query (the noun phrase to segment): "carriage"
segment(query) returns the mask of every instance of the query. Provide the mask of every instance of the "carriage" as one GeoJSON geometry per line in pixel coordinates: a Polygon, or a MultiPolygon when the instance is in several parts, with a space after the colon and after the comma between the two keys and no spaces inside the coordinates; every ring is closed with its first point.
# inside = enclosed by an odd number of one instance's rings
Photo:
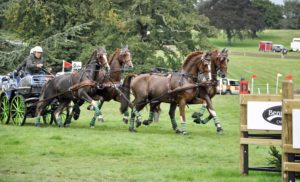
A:
{"type": "MultiPolygon", "coordinates": [[[[40,96],[43,87],[47,81],[54,77],[51,75],[39,74],[41,75],[27,75],[21,78],[20,76],[15,73],[10,73],[10,75],[2,78],[1,82],[0,103],[0,122],[3,124],[8,124],[11,120],[13,124],[21,126],[25,124],[27,118],[32,118],[36,116],[36,106],[40,96]]],[[[43,115],[43,122],[46,124],[52,124],[54,120],[53,114],[52,114],[55,109],[59,104],[57,101],[53,101],[46,109],[43,115]]]]}

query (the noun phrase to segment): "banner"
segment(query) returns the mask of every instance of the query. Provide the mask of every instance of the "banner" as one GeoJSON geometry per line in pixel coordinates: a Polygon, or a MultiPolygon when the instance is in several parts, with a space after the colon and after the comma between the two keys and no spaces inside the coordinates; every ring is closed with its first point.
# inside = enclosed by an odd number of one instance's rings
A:
{"type": "Polygon", "coordinates": [[[72,61],[72,71],[76,70],[80,70],[82,67],[82,62],[80,62],[72,61]]]}
{"type": "Polygon", "coordinates": [[[281,112],[282,107],[282,103],[280,102],[266,102],[254,101],[250,101],[248,102],[247,113],[247,123],[248,129],[263,130],[282,130],[282,110],[281,112]]]}
{"type": "Polygon", "coordinates": [[[298,149],[300,149],[300,109],[293,109],[292,113],[292,117],[293,137],[292,142],[293,140],[293,148],[298,149]]]}

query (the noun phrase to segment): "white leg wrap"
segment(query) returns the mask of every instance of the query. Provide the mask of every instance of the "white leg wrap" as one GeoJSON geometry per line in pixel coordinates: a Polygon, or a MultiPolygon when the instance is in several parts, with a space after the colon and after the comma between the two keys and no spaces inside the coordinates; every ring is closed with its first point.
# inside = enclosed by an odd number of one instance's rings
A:
{"type": "Polygon", "coordinates": [[[217,116],[215,111],[210,109],[209,110],[209,111],[213,117],[216,117],[217,116]]]}
{"type": "Polygon", "coordinates": [[[93,100],[92,100],[91,104],[95,107],[97,107],[97,101],[93,100]]]}

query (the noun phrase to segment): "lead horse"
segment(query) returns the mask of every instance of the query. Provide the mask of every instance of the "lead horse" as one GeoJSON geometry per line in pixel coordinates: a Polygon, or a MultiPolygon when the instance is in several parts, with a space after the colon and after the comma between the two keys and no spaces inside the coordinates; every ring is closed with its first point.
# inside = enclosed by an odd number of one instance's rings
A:
{"type": "MultiPolygon", "coordinates": [[[[157,107],[161,102],[170,103],[170,109],[169,113],[173,129],[178,133],[186,134],[185,107],[187,103],[191,102],[196,99],[199,94],[203,97],[202,98],[206,99],[206,94],[203,90],[201,94],[199,92],[199,87],[206,87],[200,83],[195,84],[195,80],[198,80],[197,77],[200,74],[205,75],[205,78],[211,77],[210,72],[210,54],[205,54],[200,51],[195,52],[187,56],[186,60],[184,61],[183,68],[190,67],[189,72],[187,72],[182,68],[181,72],[175,73],[165,76],[154,74],[143,74],[135,77],[129,85],[132,92],[135,97],[134,101],[131,104],[132,109],[130,121],[129,131],[135,132],[134,123],[135,118],[137,115],[137,125],[140,125],[141,121],[141,116],[139,112],[150,102],[151,110],[157,107]],[[178,104],[179,108],[181,121],[181,128],[178,128],[175,118],[175,111],[178,104]]],[[[127,101],[127,107],[130,105],[127,101]]]]}
{"type": "Polygon", "coordinates": [[[106,72],[110,69],[108,64],[106,50],[103,48],[97,48],[93,53],[85,68],[78,73],[79,74],[63,75],[59,76],[47,82],[43,87],[39,101],[37,105],[37,117],[36,126],[40,126],[40,117],[43,113],[46,107],[55,99],[59,102],[59,106],[57,108],[53,113],[57,122],[59,127],[63,126],[60,116],[60,114],[65,107],[69,105],[71,101],[76,102],[83,100],[88,102],[92,104],[95,108],[95,112],[98,117],[100,115],[99,102],[91,98],[96,95],[97,90],[96,87],[102,84],[105,78],[106,72]]]}
{"type": "MultiPolygon", "coordinates": [[[[201,99],[201,98],[200,94],[197,99],[190,102],[187,104],[203,104],[200,110],[200,112],[195,112],[192,116],[193,118],[197,118],[193,121],[198,124],[206,124],[209,120],[213,118],[218,133],[223,133],[223,129],[218,118],[215,110],[212,103],[212,99],[215,94],[216,96],[217,76],[224,77],[226,77],[227,73],[228,61],[229,63],[228,54],[228,49],[224,49],[220,52],[217,50],[212,51],[211,54],[211,78],[212,84],[200,88],[198,89],[205,89],[204,92],[207,92],[207,97],[208,95],[209,99],[201,99]],[[201,116],[202,116],[206,108],[209,111],[210,115],[206,118],[203,120],[201,120],[201,116]],[[210,101],[210,105],[209,107],[206,100],[210,101]]],[[[148,125],[152,123],[155,110],[155,108],[150,109],[150,111],[148,119],[143,121],[143,125],[148,125]]],[[[190,72],[189,69],[193,68],[189,66],[183,66],[183,68],[186,72],[190,72]]],[[[196,76],[198,75],[193,75],[196,76]]]]}

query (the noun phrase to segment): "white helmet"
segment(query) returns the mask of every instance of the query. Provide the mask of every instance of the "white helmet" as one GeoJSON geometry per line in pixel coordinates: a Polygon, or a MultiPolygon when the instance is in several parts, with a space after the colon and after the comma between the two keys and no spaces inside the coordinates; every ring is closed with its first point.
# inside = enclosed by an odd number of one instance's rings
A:
{"type": "Polygon", "coordinates": [[[33,52],[41,52],[42,54],[43,50],[42,47],[38,46],[37,46],[33,48],[33,52]]]}

